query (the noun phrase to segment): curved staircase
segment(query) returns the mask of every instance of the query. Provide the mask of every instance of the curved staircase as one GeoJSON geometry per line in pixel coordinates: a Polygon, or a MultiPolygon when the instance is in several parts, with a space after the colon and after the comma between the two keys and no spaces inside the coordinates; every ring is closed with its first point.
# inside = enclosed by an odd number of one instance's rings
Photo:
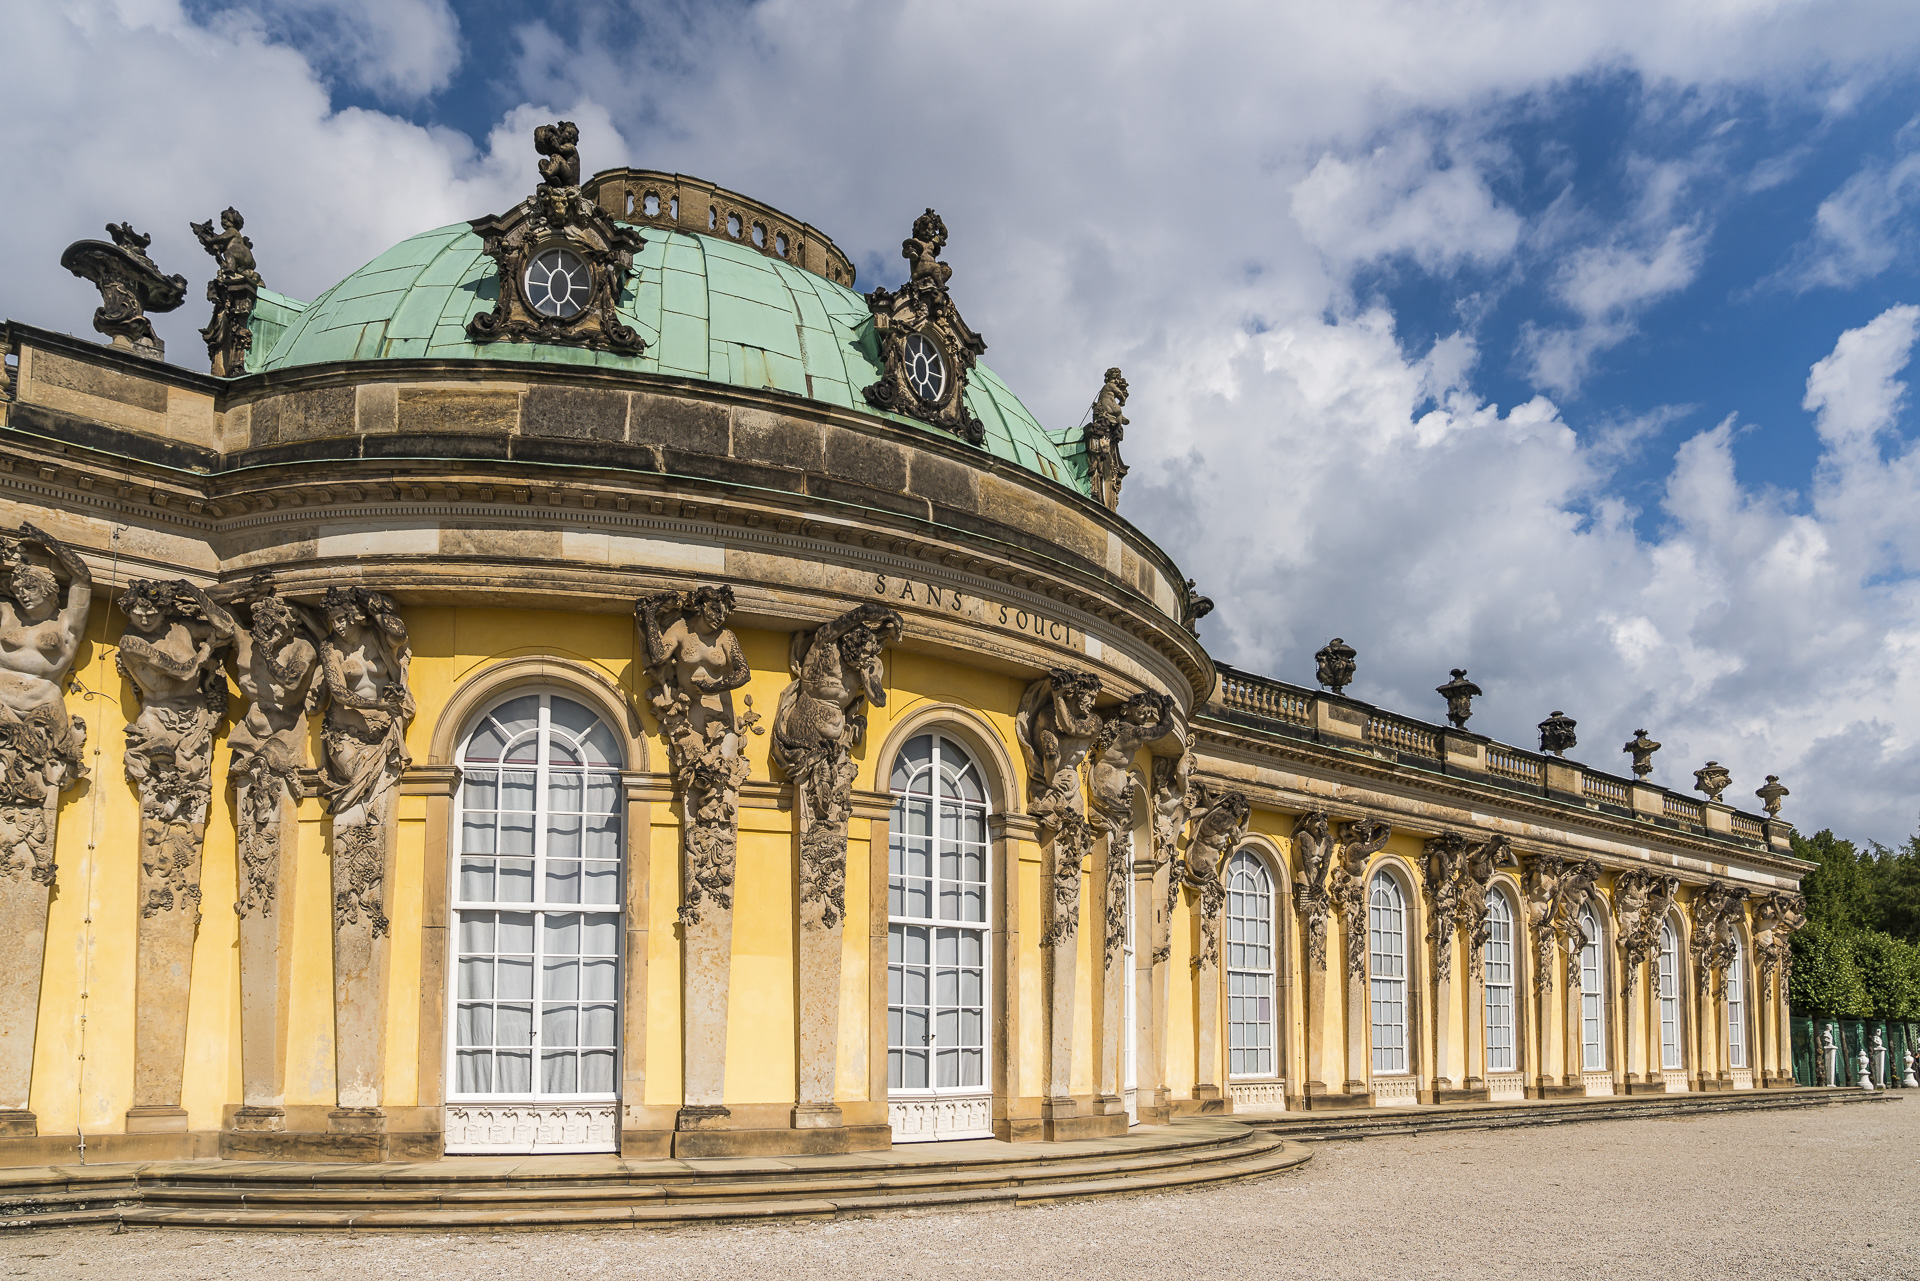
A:
{"type": "Polygon", "coordinates": [[[485,1231],[548,1228],[678,1227],[704,1223],[841,1218],[896,1212],[1014,1207],[1064,1200],[1177,1190],[1266,1177],[1309,1160],[1306,1146],[1231,1121],[1200,1117],[1163,1127],[1138,1127],[1124,1137],[1081,1142],[1018,1145],[989,1140],[899,1146],[888,1152],[772,1159],[628,1160],[613,1156],[454,1157],[434,1162],[342,1165],[217,1161],[50,1167],[0,1171],[0,1230],[99,1225],[281,1230],[302,1229],[485,1231]]]}

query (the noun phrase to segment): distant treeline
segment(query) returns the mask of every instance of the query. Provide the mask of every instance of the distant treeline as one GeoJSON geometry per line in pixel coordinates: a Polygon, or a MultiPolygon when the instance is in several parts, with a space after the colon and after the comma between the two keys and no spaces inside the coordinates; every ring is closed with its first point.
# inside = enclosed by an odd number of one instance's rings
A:
{"type": "Polygon", "coordinates": [[[1864,851],[1826,829],[1809,838],[1793,837],[1794,854],[1819,865],[1802,882],[1808,909],[1808,924],[1792,936],[1792,971],[1788,995],[1796,1014],[1904,1020],[1920,1019],[1920,833],[1893,850],[1874,842],[1864,851]]]}

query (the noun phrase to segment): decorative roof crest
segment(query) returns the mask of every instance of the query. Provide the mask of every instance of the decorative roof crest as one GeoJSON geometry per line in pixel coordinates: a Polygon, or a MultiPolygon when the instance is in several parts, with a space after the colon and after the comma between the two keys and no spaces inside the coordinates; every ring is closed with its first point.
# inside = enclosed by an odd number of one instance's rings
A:
{"type": "Polygon", "coordinates": [[[880,380],[862,390],[867,403],[881,410],[913,417],[949,431],[977,446],[984,442],[985,426],[964,404],[968,380],[978,356],[986,350],[985,341],[962,320],[946,288],[953,269],[938,259],[948,240],[947,228],[931,207],[913,223],[913,235],[902,244],[902,255],[910,264],[909,280],[897,292],[878,287],[867,295],[883,370],[880,380]]]}

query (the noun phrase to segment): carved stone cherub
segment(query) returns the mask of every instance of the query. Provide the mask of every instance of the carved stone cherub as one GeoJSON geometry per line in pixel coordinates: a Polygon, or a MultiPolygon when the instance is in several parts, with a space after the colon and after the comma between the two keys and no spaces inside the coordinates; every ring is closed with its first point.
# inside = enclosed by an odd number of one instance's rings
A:
{"type": "Polygon", "coordinates": [[[1338,696],[1353,679],[1357,670],[1357,650],[1336,636],[1315,654],[1317,682],[1338,696]]]}
{"type": "Polygon", "coordinates": [[[944,291],[952,274],[952,267],[938,259],[948,241],[948,230],[943,220],[931,207],[914,221],[911,236],[902,243],[902,255],[910,265],[908,289],[944,291]]]}
{"type": "Polygon", "coordinates": [[[579,132],[575,122],[562,120],[555,123],[536,126],[534,133],[535,150],[539,155],[538,169],[545,187],[559,190],[578,189],[581,184],[581,163],[578,146],[579,132]]]}
{"type": "Polygon", "coordinates": [[[214,306],[212,320],[200,333],[208,348],[215,377],[235,376],[243,372],[246,355],[251,350],[252,336],[249,324],[263,281],[257,269],[251,240],[242,233],[245,221],[236,209],[229,207],[220,214],[221,231],[213,231],[212,221],[189,224],[203,248],[217,260],[216,278],[207,287],[207,298],[214,306]]]}
{"type": "Polygon", "coordinates": [[[1652,772],[1652,755],[1661,748],[1662,744],[1649,738],[1645,729],[1641,728],[1635,730],[1635,736],[1623,746],[1622,751],[1632,756],[1632,771],[1638,778],[1645,778],[1652,772]]]}

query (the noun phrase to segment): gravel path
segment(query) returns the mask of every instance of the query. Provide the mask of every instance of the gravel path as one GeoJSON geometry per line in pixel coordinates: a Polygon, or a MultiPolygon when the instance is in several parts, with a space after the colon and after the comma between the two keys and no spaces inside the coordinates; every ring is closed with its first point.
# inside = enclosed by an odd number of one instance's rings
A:
{"type": "Polygon", "coordinates": [[[191,1231],[52,1230],[0,1238],[0,1275],[126,1281],[312,1277],[325,1281],[675,1277],[726,1279],[966,1276],[1051,1279],[1103,1276],[1174,1278],[1546,1278],[1895,1278],[1920,1273],[1920,1100],[1876,1105],[1383,1139],[1321,1145],[1307,1168],[1260,1183],[1216,1190],[1031,1209],[799,1225],[701,1228],[668,1232],[524,1233],[474,1237],[229,1234],[191,1231]]]}

